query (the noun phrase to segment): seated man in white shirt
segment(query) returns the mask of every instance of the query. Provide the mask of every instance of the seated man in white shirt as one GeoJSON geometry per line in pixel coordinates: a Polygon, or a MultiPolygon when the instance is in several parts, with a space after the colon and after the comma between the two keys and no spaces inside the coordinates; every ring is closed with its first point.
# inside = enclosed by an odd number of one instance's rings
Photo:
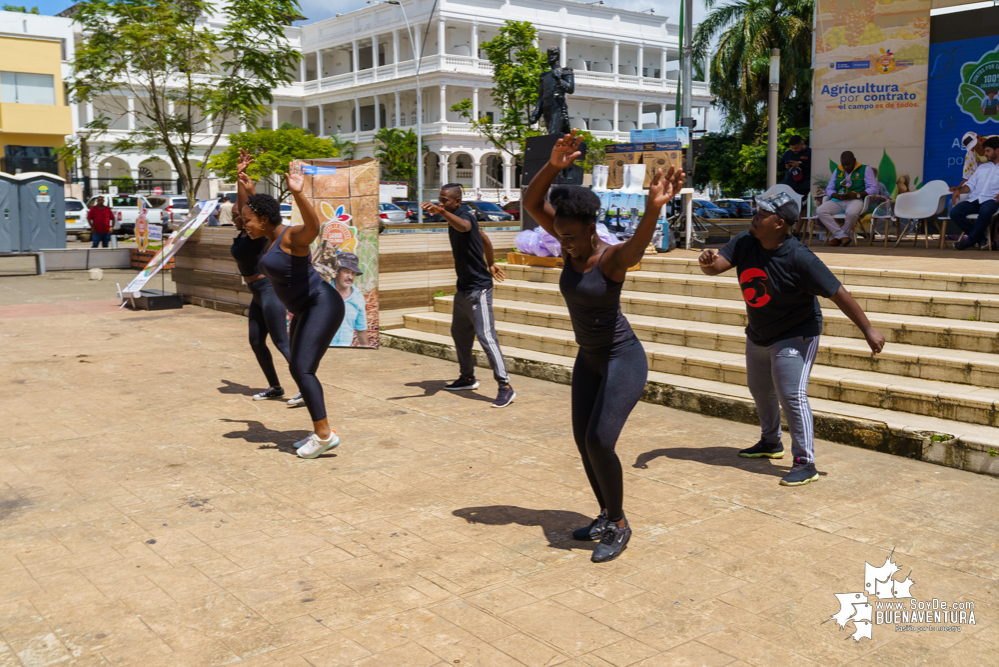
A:
{"type": "Polygon", "coordinates": [[[968,237],[954,244],[954,248],[959,251],[975,245],[981,245],[986,242],[986,232],[999,208],[999,137],[994,136],[984,140],[984,153],[989,162],[979,165],[967,182],[961,186],[951,189],[952,195],[950,218],[968,237]],[[978,213],[978,219],[973,224],[966,216],[978,213]],[[970,193],[968,199],[962,202],[958,201],[962,193],[970,193]]]}
{"type": "Polygon", "coordinates": [[[852,242],[852,230],[864,211],[864,200],[868,195],[877,194],[878,190],[874,169],[866,165],[859,164],[852,152],[848,151],[841,154],[841,164],[833,172],[826,190],[827,199],[816,211],[817,220],[833,235],[828,244],[834,246],[849,246],[852,242]],[[840,225],[833,216],[845,213],[844,225],[840,225]]]}

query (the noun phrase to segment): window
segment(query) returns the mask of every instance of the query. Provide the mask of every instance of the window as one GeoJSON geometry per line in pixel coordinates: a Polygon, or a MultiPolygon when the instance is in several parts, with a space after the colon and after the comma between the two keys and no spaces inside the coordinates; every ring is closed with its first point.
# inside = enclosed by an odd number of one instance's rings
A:
{"type": "Polygon", "coordinates": [[[83,202],[76,200],[70,199],[66,199],[65,204],[65,211],[80,211],[84,210],[84,206],[83,202]]]}
{"type": "Polygon", "coordinates": [[[55,98],[54,78],[52,75],[11,72],[0,72],[0,102],[7,103],[33,104],[40,105],[55,105],[55,98]]]}

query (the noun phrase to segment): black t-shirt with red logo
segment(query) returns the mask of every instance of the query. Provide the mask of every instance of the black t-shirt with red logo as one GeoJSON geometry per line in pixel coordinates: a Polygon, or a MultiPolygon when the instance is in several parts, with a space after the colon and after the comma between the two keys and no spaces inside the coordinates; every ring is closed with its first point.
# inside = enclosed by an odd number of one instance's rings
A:
{"type": "Polygon", "coordinates": [[[720,250],[720,254],[736,268],[748,315],[747,337],[754,343],[761,346],[769,346],[781,340],[798,337],[812,337],[821,334],[822,316],[817,296],[830,297],[838,291],[841,283],[817,257],[794,237],[790,236],[776,249],[767,251],[749,231],[744,231],[733,238],[720,250]]]}

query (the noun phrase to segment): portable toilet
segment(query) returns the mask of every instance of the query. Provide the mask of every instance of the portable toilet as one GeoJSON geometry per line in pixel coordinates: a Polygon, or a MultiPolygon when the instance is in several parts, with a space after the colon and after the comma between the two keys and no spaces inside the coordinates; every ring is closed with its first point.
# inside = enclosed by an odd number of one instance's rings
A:
{"type": "Polygon", "coordinates": [[[18,208],[18,180],[12,175],[0,171],[0,252],[11,252],[20,250],[20,226],[18,208]]]}
{"type": "Polygon", "coordinates": [[[20,251],[35,251],[47,249],[66,249],[65,207],[64,190],[65,180],[57,175],[41,172],[29,172],[14,176],[18,183],[18,200],[21,223],[20,251]]]}

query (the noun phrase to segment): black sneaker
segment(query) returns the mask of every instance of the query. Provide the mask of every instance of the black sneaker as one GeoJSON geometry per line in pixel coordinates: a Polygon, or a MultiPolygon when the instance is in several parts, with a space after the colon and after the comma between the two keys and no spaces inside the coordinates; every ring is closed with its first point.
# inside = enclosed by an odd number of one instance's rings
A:
{"type": "Polygon", "coordinates": [[[797,457],[791,471],[781,479],[780,485],[785,486],[795,486],[807,484],[819,480],[819,475],[813,462],[809,462],[803,457],[797,457]]]}
{"type": "Polygon", "coordinates": [[[975,244],[968,239],[966,237],[964,240],[956,242],[953,247],[956,250],[964,250],[976,244],[975,244]]]}
{"type": "Polygon", "coordinates": [[[774,459],[778,459],[783,458],[784,450],[782,443],[768,443],[762,438],[758,443],[749,448],[739,451],[738,456],[745,458],[759,458],[764,457],[774,459]]]}
{"type": "Polygon", "coordinates": [[[471,390],[478,388],[479,384],[477,380],[474,377],[470,378],[466,378],[460,377],[459,379],[449,384],[445,385],[445,389],[450,391],[471,390]]]}
{"type": "Polygon", "coordinates": [[[583,541],[592,541],[600,538],[604,532],[607,525],[607,516],[606,511],[601,511],[597,518],[594,519],[589,526],[577,529],[573,531],[572,536],[574,540],[583,541]]]}
{"type": "Polygon", "coordinates": [[[515,398],[516,395],[511,386],[507,385],[499,387],[498,395],[490,407],[497,408],[502,408],[511,404],[515,398]]]}
{"type": "Polygon", "coordinates": [[[253,400],[259,400],[278,399],[283,397],[285,393],[282,387],[271,387],[266,390],[253,396],[253,400]]]}
{"type": "Polygon", "coordinates": [[[613,522],[608,521],[600,542],[594,550],[590,561],[598,563],[607,562],[616,558],[622,553],[631,537],[632,531],[627,523],[624,529],[620,528],[613,522]]]}

